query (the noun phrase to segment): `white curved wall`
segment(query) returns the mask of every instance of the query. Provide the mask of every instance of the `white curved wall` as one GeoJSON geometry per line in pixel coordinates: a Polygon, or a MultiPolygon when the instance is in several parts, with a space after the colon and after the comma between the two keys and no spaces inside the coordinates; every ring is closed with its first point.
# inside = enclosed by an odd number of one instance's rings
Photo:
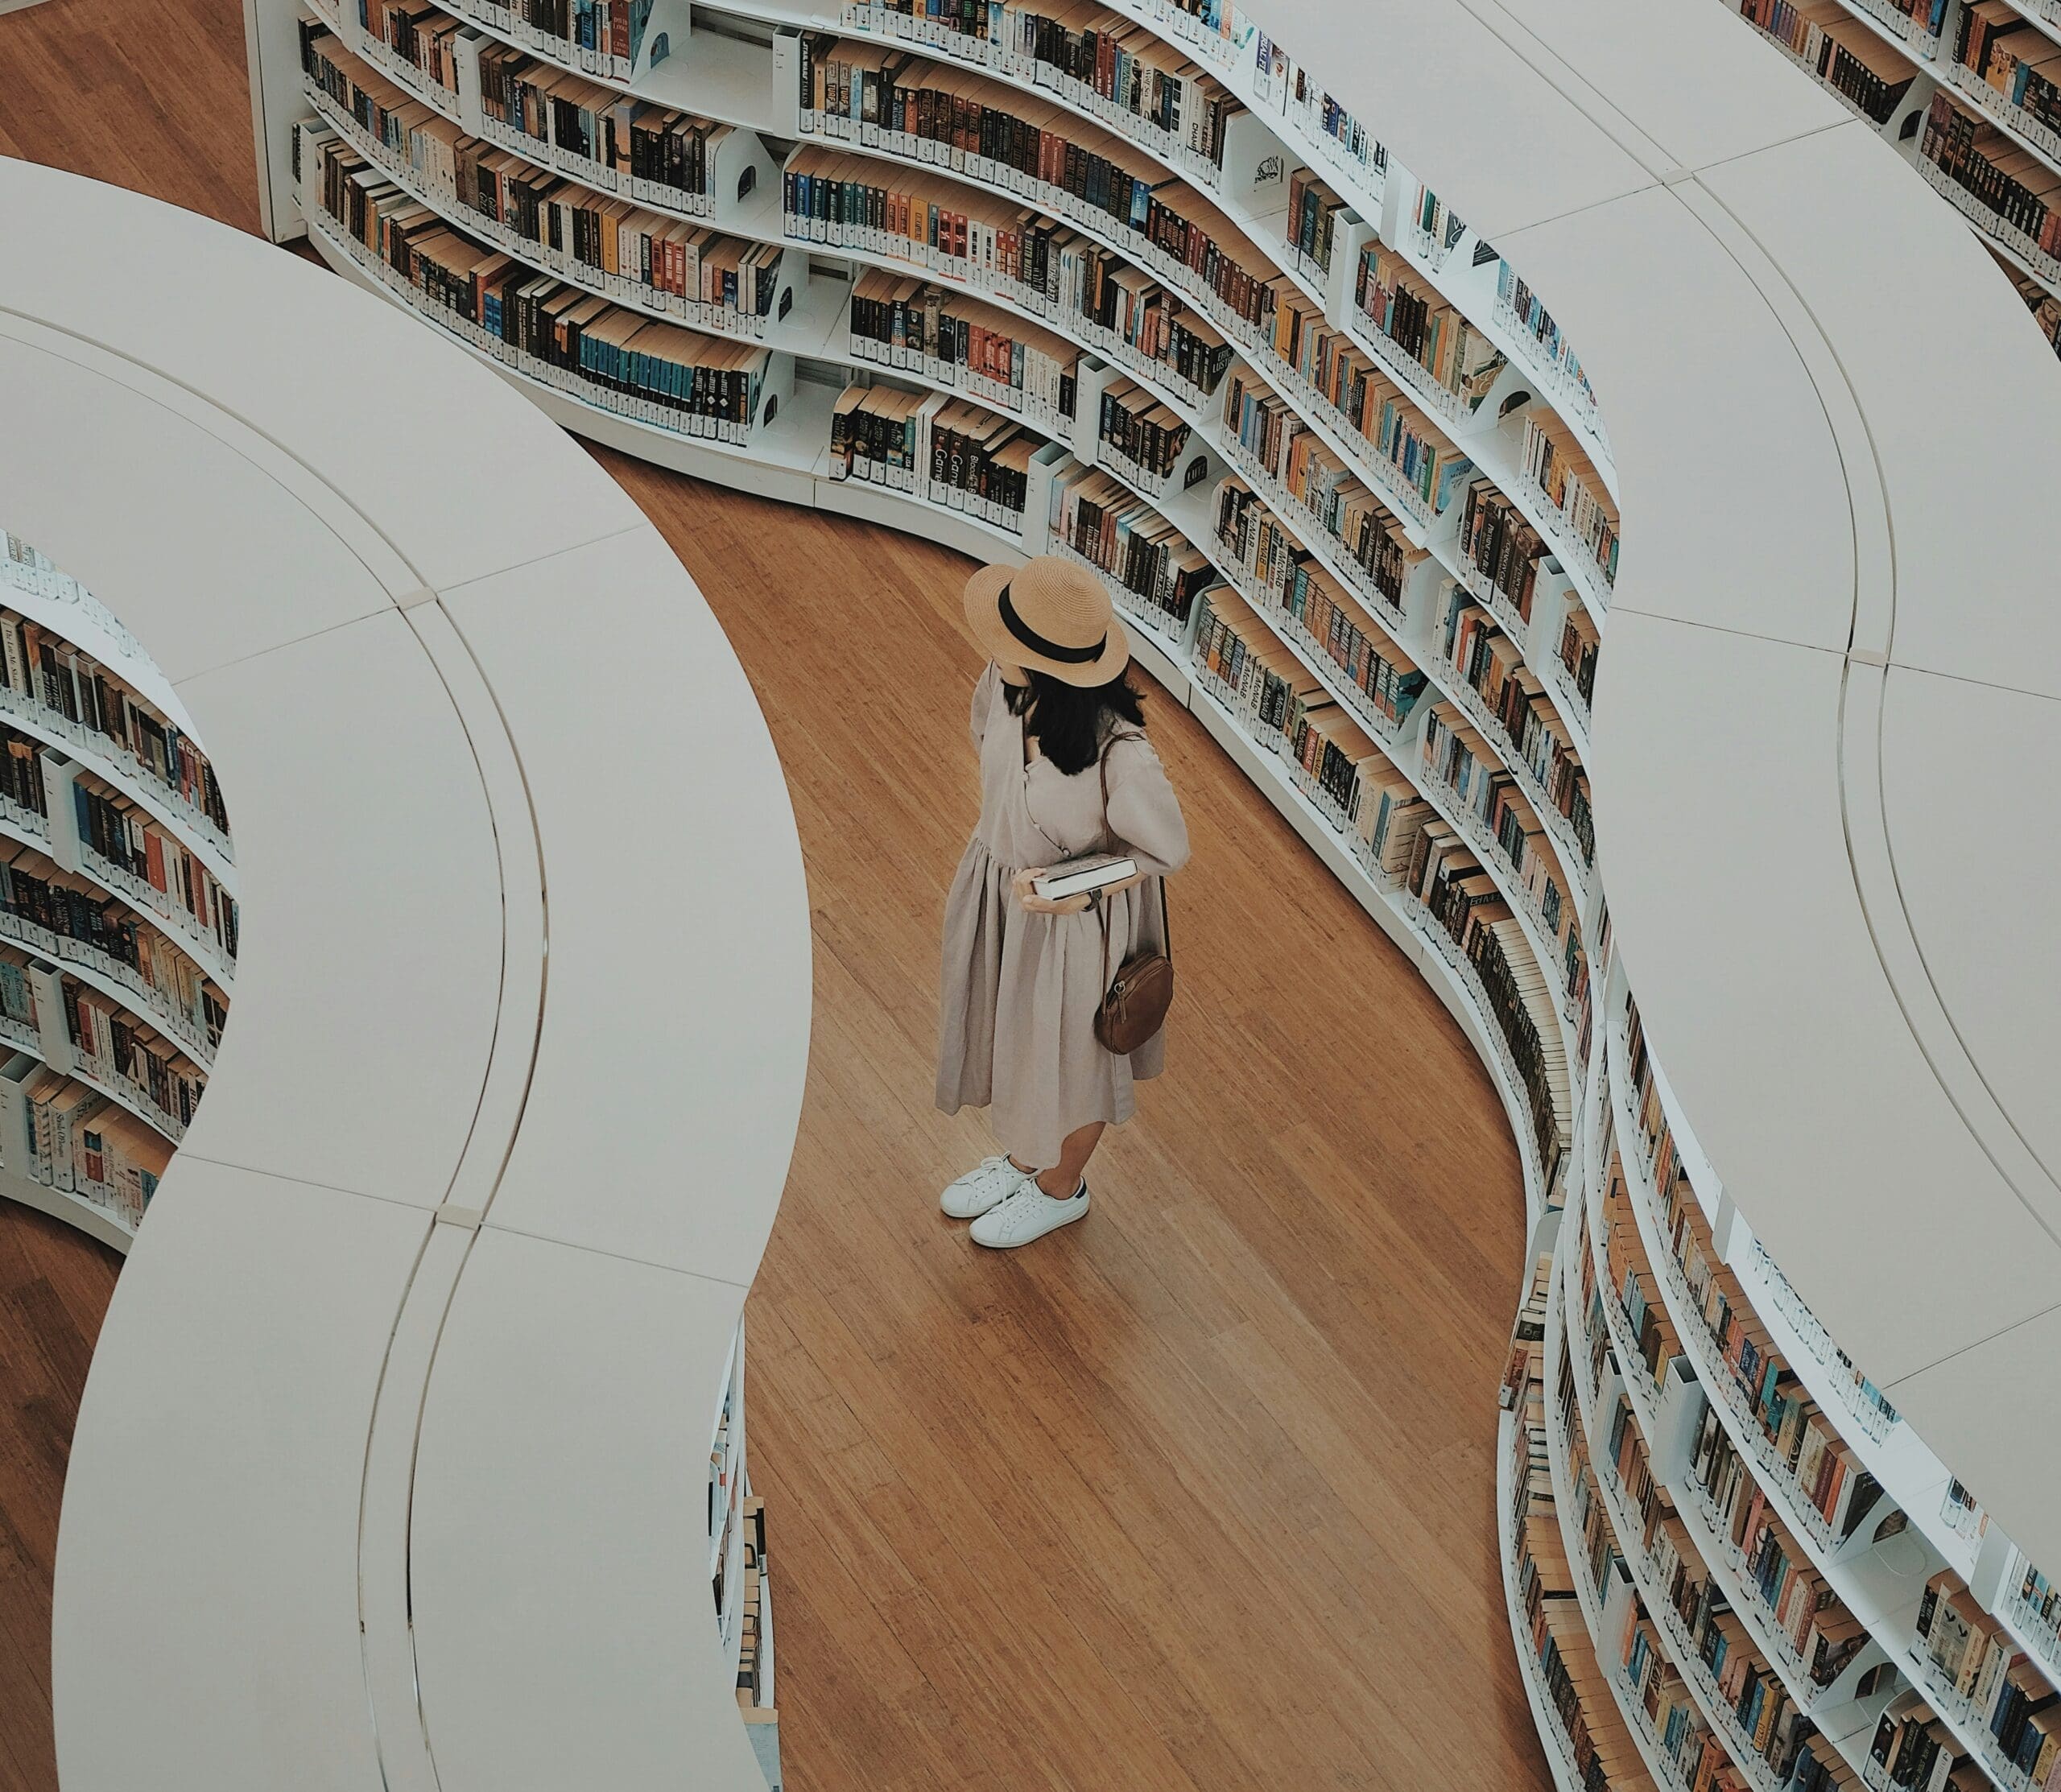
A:
{"type": "Polygon", "coordinates": [[[0,480],[13,525],[104,597],[155,656],[208,741],[234,815],[246,923],[235,1006],[208,1096],[124,1271],[91,1372],[67,1481],[52,1652],[60,1767],[68,1792],[154,1787],[675,1786],[689,1761],[712,1787],[762,1785],[717,1647],[701,1503],[708,1439],[730,1339],[775,1208],[799,1106],[809,1003],[807,902],[786,791],[750,692],[704,604],[654,529],[580,451],[502,386],[377,303],[253,239],[111,188],[0,160],[0,229],[33,251],[0,262],[0,480]],[[92,271],[109,241],[182,275],[139,308],[92,271]]]}

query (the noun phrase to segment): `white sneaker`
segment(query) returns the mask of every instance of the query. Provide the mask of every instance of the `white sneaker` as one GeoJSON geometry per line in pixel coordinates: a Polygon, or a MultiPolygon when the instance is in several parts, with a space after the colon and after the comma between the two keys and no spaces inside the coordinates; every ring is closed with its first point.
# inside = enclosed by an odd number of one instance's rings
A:
{"type": "Polygon", "coordinates": [[[941,1211],[953,1219],[972,1220],[986,1213],[1013,1192],[1029,1174],[1014,1166],[1006,1156],[989,1157],[972,1171],[957,1179],[944,1191],[940,1201],[941,1211]]]}
{"type": "Polygon", "coordinates": [[[994,1208],[975,1220],[969,1236],[978,1245],[997,1249],[1020,1247],[1086,1215],[1091,1201],[1085,1182],[1073,1196],[1065,1199],[1050,1197],[1031,1179],[1026,1179],[994,1208]]]}

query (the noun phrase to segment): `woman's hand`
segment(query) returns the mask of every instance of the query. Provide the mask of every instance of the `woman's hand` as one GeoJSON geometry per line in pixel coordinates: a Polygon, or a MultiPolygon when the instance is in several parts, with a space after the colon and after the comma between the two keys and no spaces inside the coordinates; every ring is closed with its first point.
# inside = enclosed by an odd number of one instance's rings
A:
{"type": "Polygon", "coordinates": [[[1088,896],[1084,894],[1056,900],[1038,894],[1034,886],[1035,880],[1047,875],[1050,868],[1038,867],[1018,870],[1012,879],[1012,892],[1022,908],[1029,913],[1064,915],[1083,912],[1090,906],[1088,896]]]}

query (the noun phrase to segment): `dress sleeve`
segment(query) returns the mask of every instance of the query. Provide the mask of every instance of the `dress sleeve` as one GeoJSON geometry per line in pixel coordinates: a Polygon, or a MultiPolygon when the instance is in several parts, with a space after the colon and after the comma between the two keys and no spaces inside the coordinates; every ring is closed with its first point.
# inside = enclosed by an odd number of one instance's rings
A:
{"type": "Polygon", "coordinates": [[[970,725],[973,742],[977,752],[982,747],[985,732],[995,705],[999,700],[1000,673],[995,663],[990,660],[976,685],[972,698],[970,725]]]}
{"type": "Polygon", "coordinates": [[[1110,832],[1146,874],[1167,876],[1182,869],[1190,855],[1187,832],[1177,799],[1155,749],[1142,735],[1133,735],[1110,749],[1109,812],[1110,832]]]}

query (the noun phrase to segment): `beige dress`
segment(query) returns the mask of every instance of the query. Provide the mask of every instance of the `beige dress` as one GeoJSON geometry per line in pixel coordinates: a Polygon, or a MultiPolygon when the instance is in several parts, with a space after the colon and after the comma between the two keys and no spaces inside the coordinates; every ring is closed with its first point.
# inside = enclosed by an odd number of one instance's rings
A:
{"type": "Polygon", "coordinates": [[[1055,1163],[1068,1133],[1093,1121],[1123,1123],[1134,1113],[1133,1081],[1159,1075],[1163,1065],[1164,1033],[1127,1058],[1109,1054],[1093,1037],[1093,1019],[1108,985],[1101,925],[1094,912],[1055,915],[1026,911],[1010,892],[1014,872],[1108,849],[1134,857],[1147,881],[1110,901],[1109,971],[1138,949],[1164,946],[1159,879],[1183,865],[1190,849],[1180,808],[1157,754],[1142,730],[1123,723],[1109,746],[1109,833],[1105,832],[1098,769],[1066,775],[1042,756],[1026,762],[1022,719],[1011,713],[992,663],[974,690],[970,722],[981,761],[983,812],[949,891],[944,923],[937,1104],[948,1114],[964,1106],[988,1106],[997,1141],[1017,1161],[1042,1168],[1055,1163]]]}

